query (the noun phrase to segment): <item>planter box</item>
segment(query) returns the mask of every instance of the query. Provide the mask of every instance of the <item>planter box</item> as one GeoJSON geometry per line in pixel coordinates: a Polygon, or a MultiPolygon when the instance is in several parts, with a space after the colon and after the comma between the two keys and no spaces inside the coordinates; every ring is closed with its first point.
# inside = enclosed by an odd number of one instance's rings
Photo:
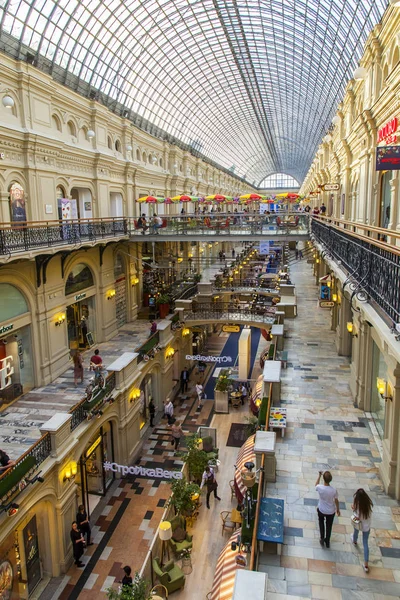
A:
{"type": "Polygon", "coordinates": [[[214,411],[217,413],[229,413],[228,392],[223,392],[215,390],[214,391],[214,402],[215,400],[214,411]]]}

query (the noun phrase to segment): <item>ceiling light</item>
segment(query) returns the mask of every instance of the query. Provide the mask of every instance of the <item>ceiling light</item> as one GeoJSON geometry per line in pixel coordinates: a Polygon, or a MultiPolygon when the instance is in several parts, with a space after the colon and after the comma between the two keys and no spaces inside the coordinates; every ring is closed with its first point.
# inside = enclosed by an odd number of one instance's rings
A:
{"type": "Polygon", "coordinates": [[[7,95],[5,95],[2,100],[2,103],[4,107],[8,109],[12,109],[13,108],[15,104],[14,100],[11,96],[7,95]]]}
{"type": "Polygon", "coordinates": [[[367,76],[367,69],[366,69],[363,67],[359,67],[355,69],[353,73],[353,79],[357,80],[364,80],[367,76]]]}

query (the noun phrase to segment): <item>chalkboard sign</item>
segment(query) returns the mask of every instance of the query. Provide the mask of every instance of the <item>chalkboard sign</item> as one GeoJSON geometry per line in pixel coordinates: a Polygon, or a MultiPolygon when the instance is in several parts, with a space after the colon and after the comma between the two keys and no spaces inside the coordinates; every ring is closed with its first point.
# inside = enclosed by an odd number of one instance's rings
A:
{"type": "Polygon", "coordinates": [[[92,347],[95,343],[93,338],[93,334],[90,332],[89,331],[86,335],[86,339],[89,346],[90,347],[92,347]]]}

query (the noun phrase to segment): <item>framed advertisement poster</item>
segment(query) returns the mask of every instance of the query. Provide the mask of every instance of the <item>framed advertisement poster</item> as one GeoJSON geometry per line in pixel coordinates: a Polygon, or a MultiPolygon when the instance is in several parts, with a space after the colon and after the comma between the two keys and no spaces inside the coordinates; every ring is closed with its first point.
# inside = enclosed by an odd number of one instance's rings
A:
{"type": "Polygon", "coordinates": [[[396,170],[400,170],[400,146],[387,146],[383,147],[378,147],[376,150],[376,171],[396,170]]]}
{"type": "Polygon", "coordinates": [[[23,538],[26,567],[28,591],[29,595],[31,594],[41,580],[41,572],[40,559],[37,529],[36,516],[35,514],[23,530],[23,538]]]}
{"type": "Polygon", "coordinates": [[[10,186],[10,212],[11,222],[25,222],[27,221],[24,190],[20,184],[15,183],[10,186]]]}

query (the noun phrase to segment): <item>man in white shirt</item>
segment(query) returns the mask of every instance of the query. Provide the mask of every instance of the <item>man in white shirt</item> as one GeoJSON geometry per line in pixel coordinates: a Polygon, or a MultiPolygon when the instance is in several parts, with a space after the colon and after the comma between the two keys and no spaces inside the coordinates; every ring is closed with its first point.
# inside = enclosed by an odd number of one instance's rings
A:
{"type": "Polygon", "coordinates": [[[164,413],[165,417],[167,417],[169,423],[172,421],[174,412],[174,407],[170,399],[167,399],[165,402],[164,413]]]}
{"type": "Polygon", "coordinates": [[[157,216],[157,214],[154,214],[153,219],[153,224],[152,222],[153,228],[153,233],[158,234],[158,232],[157,230],[162,227],[163,222],[161,218],[162,217],[157,216]]]}
{"type": "Polygon", "coordinates": [[[241,394],[241,401],[242,405],[244,405],[246,400],[247,400],[247,393],[248,395],[247,389],[244,384],[242,384],[240,390],[241,394]]]}
{"type": "Polygon", "coordinates": [[[329,484],[332,480],[332,474],[328,471],[324,472],[320,471],[315,484],[315,488],[319,496],[319,500],[317,508],[320,532],[320,542],[321,546],[326,545],[326,548],[330,548],[330,540],[335,511],[338,517],[340,515],[340,511],[337,490],[329,484]],[[323,485],[319,483],[322,475],[323,479],[323,485]],[[325,528],[325,520],[326,522],[326,531],[325,528]]]}

